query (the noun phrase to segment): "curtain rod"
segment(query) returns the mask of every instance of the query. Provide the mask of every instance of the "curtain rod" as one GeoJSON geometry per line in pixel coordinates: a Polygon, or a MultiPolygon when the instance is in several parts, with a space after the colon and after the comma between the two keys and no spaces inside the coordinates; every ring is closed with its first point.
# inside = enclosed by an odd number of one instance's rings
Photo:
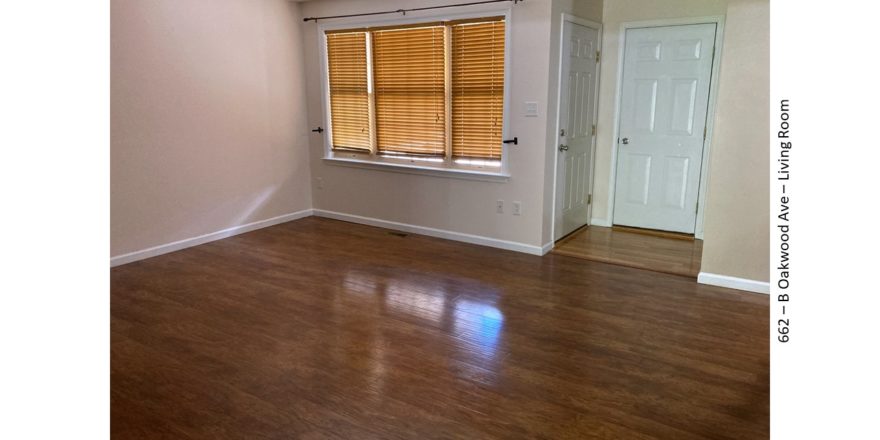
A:
{"type": "Polygon", "coordinates": [[[436,6],[404,9],[399,9],[391,11],[374,12],[332,16],[312,17],[308,17],[303,19],[304,22],[313,21],[317,22],[318,20],[366,16],[389,14],[394,14],[399,13],[405,16],[407,12],[437,9],[484,4],[503,2],[512,2],[515,4],[526,0],[485,0],[473,2],[436,6]]]}

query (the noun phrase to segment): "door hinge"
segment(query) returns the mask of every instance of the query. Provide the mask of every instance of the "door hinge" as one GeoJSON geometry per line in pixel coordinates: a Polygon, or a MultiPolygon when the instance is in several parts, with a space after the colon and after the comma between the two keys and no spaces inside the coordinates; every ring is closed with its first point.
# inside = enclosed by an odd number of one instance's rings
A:
{"type": "Polygon", "coordinates": [[[592,130],[591,135],[594,136],[596,135],[596,125],[594,125],[596,124],[592,125],[592,130]]]}
{"type": "Polygon", "coordinates": [[[591,204],[592,200],[592,196],[590,193],[587,198],[587,203],[588,205],[591,204]]]}
{"type": "Polygon", "coordinates": [[[704,126],[703,139],[705,142],[707,135],[707,128],[708,127],[704,126]]]}
{"type": "Polygon", "coordinates": [[[600,61],[600,51],[596,51],[596,63],[599,63],[600,61]]]}
{"type": "Polygon", "coordinates": [[[699,201],[696,202],[695,213],[699,213],[699,201]]]}

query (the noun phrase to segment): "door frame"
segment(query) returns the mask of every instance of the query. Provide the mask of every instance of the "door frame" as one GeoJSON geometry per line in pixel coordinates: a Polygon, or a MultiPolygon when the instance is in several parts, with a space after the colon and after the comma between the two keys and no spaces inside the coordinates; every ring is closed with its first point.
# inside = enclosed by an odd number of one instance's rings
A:
{"type": "Polygon", "coordinates": [[[612,226],[614,221],[614,207],[618,154],[618,143],[623,80],[624,61],[626,40],[626,33],[628,29],[698,24],[716,24],[716,31],[714,45],[715,50],[710,77],[709,93],[706,119],[706,138],[703,144],[703,151],[701,163],[700,180],[698,186],[697,208],[694,238],[703,239],[707,185],[709,177],[709,160],[714,127],[721,58],[724,27],[724,16],[703,16],[682,18],[624,22],[620,25],[617,71],[617,83],[614,98],[613,127],[612,145],[608,192],[607,208],[608,216],[607,220],[608,226],[612,226]]]}
{"type": "MultiPolygon", "coordinates": [[[[601,54],[603,39],[602,24],[567,13],[562,13],[559,35],[559,54],[557,68],[556,112],[553,148],[554,163],[553,170],[553,200],[551,220],[551,231],[550,242],[551,248],[555,245],[556,215],[557,199],[558,161],[559,157],[558,150],[560,126],[560,116],[562,108],[562,70],[564,51],[564,37],[567,24],[576,24],[597,30],[597,49],[601,54]]],[[[598,124],[598,109],[602,59],[601,55],[597,64],[594,95],[593,124],[598,124]]],[[[588,194],[592,195],[595,178],[595,157],[598,136],[594,135],[591,141],[590,152],[591,164],[591,175],[588,185],[588,194]]],[[[592,213],[592,202],[588,208],[588,217],[585,224],[589,226],[592,213]]]]}

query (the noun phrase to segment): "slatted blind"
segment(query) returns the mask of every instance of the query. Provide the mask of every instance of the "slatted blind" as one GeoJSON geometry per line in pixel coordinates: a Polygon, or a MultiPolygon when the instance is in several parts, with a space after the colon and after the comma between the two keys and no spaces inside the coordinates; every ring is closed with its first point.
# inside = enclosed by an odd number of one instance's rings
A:
{"type": "Polygon", "coordinates": [[[456,158],[471,158],[501,160],[504,72],[505,23],[501,17],[485,22],[452,24],[451,42],[452,156],[456,158]]]}
{"type": "Polygon", "coordinates": [[[332,131],[332,147],[336,149],[371,151],[370,113],[369,108],[366,32],[332,33],[327,32],[327,50],[332,131]]]}
{"type": "Polygon", "coordinates": [[[378,30],[372,31],[372,59],[377,139],[377,149],[380,153],[434,156],[446,156],[446,111],[444,27],[435,25],[413,28],[378,30]]]}

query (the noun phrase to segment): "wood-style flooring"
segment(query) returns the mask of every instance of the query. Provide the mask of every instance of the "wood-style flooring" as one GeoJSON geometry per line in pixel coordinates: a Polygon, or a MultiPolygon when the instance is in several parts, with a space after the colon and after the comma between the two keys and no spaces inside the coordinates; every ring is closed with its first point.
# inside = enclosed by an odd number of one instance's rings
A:
{"type": "Polygon", "coordinates": [[[688,278],[554,255],[541,257],[416,235],[396,236],[382,229],[311,217],[114,268],[111,273],[111,432],[114,439],[489,439],[763,439],[769,436],[769,363],[768,296],[697,284],[688,278]]]}
{"type": "Polygon", "coordinates": [[[652,235],[646,232],[636,232],[632,230],[592,226],[588,226],[571,234],[557,242],[552,252],[561,255],[672,274],[681,275],[696,278],[700,270],[703,241],[676,237],[652,235]]]}

